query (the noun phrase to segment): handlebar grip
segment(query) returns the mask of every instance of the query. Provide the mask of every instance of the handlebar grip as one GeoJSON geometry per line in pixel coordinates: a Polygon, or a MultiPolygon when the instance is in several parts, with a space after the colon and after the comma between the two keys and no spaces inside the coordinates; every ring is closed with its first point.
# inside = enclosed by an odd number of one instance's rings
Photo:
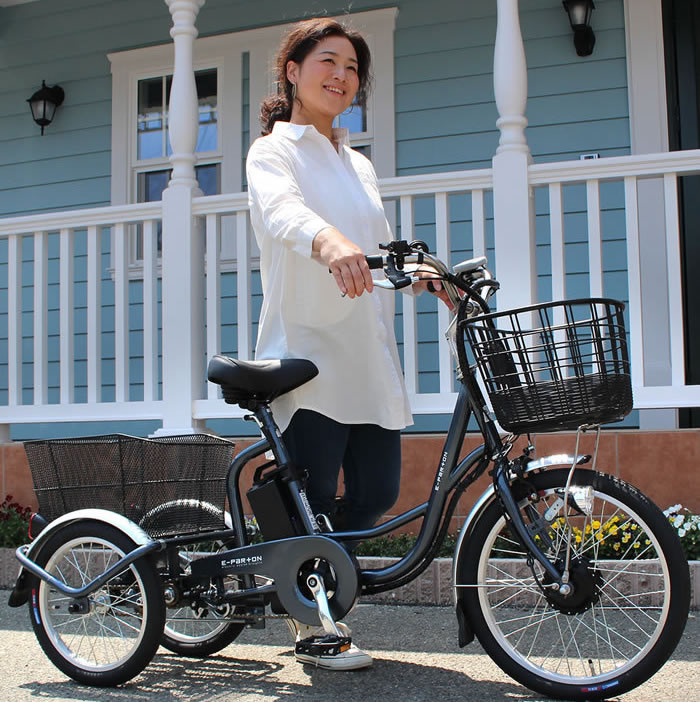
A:
{"type": "Polygon", "coordinates": [[[384,267],[384,260],[382,255],[377,255],[365,256],[369,269],[380,269],[384,267]]]}

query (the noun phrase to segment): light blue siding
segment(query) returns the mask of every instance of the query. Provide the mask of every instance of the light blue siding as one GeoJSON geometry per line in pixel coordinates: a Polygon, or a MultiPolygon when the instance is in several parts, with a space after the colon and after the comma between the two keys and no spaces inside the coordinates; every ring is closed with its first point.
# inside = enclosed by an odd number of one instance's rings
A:
{"type": "MultiPolygon", "coordinates": [[[[0,217],[110,204],[111,76],[106,53],[168,42],[171,20],[163,0],[44,0],[0,9],[0,23],[4,28],[0,52],[0,217]],[[67,99],[43,138],[30,118],[26,100],[43,80],[64,87],[67,99]]],[[[496,4],[453,0],[395,0],[398,11],[395,36],[396,172],[400,175],[488,167],[498,143],[492,69],[496,24],[496,4]]],[[[629,154],[629,138],[623,0],[598,0],[592,19],[597,41],[593,56],[583,59],[576,56],[568,20],[559,0],[520,0],[520,14],[528,66],[528,138],[535,162],[578,158],[581,153],[598,153],[602,156],[629,154]]],[[[339,14],[388,6],[384,0],[364,0],[359,5],[319,0],[274,0],[267,2],[207,0],[197,21],[200,37],[279,23],[320,14],[339,14]]],[[[616,184],[601,187],[604,276],[605,294],[626,299],[625,277],[626,257],[622,190],[616,184]]],[[[569,296],[588,294],[585,188],[579,186],[564,187],[569,296]]],[[[86,265],[85,232],[75,232],[75,358],[76,400],[86,398],[86,265]]],[[[438,391],[435,301],[424,296],[417,301],[420,373],[419,390],[438,391]]],[[[102,400],[114,398],[114,330],[113,285],[108,271],[108,228],[103,233],[102,400]]],[[[33,345],[32,310],[33,250],[31,237],[23,240],[22,336],[24,401],[32,402],[33,345]]],[[[129,287],[130,398],[142,397],[142,285],[133,280],[129,287]]],[[[449,196],[453,262],[473,256],[470,196],[449,196]]],[[[548,200],[546,189],[536,189],[538,285],[544,298],[551,286],[548,200]]],[[[236,273],[222,274],[222,352],[237,354],[236,273]]],[[[435,247],[435,213],[431,198],[418,198],[415,204],[415,235],[435,247]]],[[[57,400],[58,308],[55,300],[49,312],[50,400],[57,400]]],[[[115,430],[115,426],[16,427],[14,436],[115,430]]],[[[57,235],[49,236],[49,298],[57,291],[57,235]]],[[[258,127],[247,123],[247,62],[244,56],[243,145],[247,145],[258,127]]],[[[0,338],[0,401],[6,401],[7,343],[0,338]]],[[[486,194],[487,252],[493,262],[493,198],[486,194]]],[[[445,417],[419,417],[414,431],[445,430],[445,417]]],[[[7,246],[0,246],[0,291],[7,282],[7,246]]],[[[0,298],[0,337],[7,339],[6,295],[0,298]]],[[[254,276],[253,316],[256,320],[261,302],[259,275],[254,276]]],[[[154,430],[155,423],[141,422],[126,430],[142,433],[154,430]]],[[[401,303],[398,299],[397,331],[402,354],[401,303]]],[[[235,432],[252,433],[249,424],[237,422],[235,432]]]]}

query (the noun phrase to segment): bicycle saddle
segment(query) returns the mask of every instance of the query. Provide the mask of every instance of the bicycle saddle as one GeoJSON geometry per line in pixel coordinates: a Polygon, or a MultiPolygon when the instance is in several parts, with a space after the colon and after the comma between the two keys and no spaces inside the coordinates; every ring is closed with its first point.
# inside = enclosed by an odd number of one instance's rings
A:
{"type": "Polygon", "coordinates": [[[236,404],[246,401],[270,402],[277,397],[298,387],[315,377],[318,373],[318,369],[313,362],[305,359],[292,359],[249,361],[240,360],[216,354],[208,364],[208,380],[221,386],[225,403],[236,404]]]}

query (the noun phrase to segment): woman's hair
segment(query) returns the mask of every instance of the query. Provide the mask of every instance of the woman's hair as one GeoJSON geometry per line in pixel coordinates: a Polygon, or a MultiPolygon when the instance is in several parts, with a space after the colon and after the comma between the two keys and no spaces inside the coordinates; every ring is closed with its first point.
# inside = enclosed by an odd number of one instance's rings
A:
{"type": "Polygon", "coordinates": [[[298,22],[285,36],[278,51],[275,65],[278,93],[267,98],[262,102],[260,118],[262,126],[262,136],[271,133],[275,121],[290,121],[293,103],[292,84],[287,77],[287,62],[292,61],[300,64],[319,42],[328,37],[339,36],[347,38],[353,46],[357,55],[359,86],[355,101],[361,106],[365,104],[371,79],[370,72],[370,51],[364,38],[357,32],[349,30],[335,20],[328,18],[316,18],[298,22]]]}

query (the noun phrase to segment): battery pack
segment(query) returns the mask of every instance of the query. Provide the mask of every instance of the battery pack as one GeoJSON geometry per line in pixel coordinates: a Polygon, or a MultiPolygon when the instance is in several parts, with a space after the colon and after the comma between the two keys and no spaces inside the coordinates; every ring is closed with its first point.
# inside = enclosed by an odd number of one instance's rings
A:
{"type": "Polygon", "coordinates": [[[296,510],[291,500],[284,483],[280,478],[276,477],[255,485],[246,493],[261,532],[266,541],[291,537],[298,535],[295,523],[299,520],[295,519],[296,510]]]}

